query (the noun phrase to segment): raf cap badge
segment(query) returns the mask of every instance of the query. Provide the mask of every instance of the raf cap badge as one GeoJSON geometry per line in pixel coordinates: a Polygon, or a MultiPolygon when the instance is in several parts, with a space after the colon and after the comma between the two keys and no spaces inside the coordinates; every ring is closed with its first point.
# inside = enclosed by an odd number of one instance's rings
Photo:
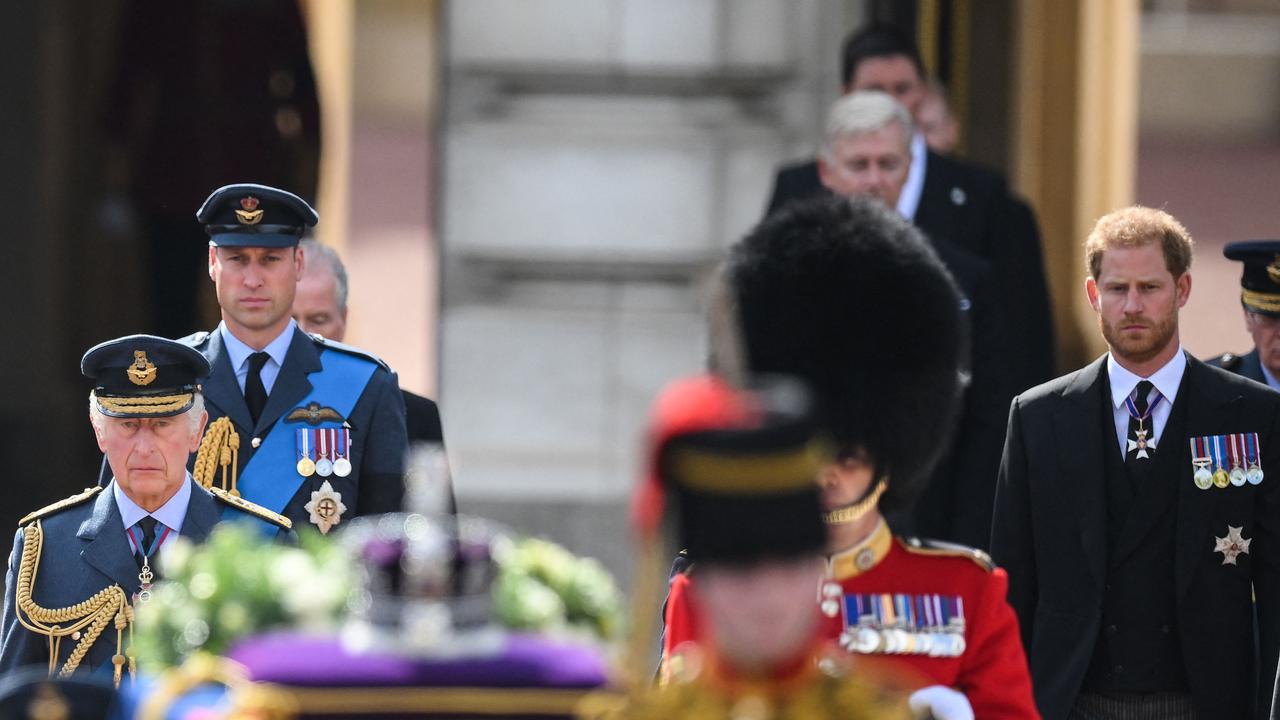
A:
{"type": "Polygon", "coordinates": [[[342,514],[348,510],[342,501],[341,494],[335,491],[329,481],[325,480],[319,491],[311,492],[311,500],[304,507],[310,514],[309,520],[319,528],[322,534],[327,534],[336,525],[340,523],[342,514]]]}
{"type": "Polygon", "coordinates": [[[247,196],[240,200],[241,209],[235,210],[235,214],[239,222],[246,225],[254,225],[259,223],[262,219],[265,211],[259,208],[260,201],[252,196],[247,196]]]}
{"type": "Polygon", "coordinates": [[[1266,268],[1268,276],[1273,283],[1280,284],[1280,254],[1276,254],[1273,260],[1266,268]]]}
{"type": "Polygon", "coordinates": [[[1198,489],[1237,487],[1261,484],[1265,477],[1260,461],[1261,455],[1258,433],[1236,433],[1227,435],[1195,437],[1190,439],[1193,480],[1198,489]]]}
{"type": "Polygon", "coordinates": [[[1249,549],[1252,539],[1242,537],[1243,527],[1228,526],[1228,534],[1224,537],[1215,537],[1215,545],[1214,552],[1221,552],[1224,556],[1222,564],[1236,565],[1238,556],[1242,554],[1249,554],[1249,549]]]}
{"type": "Polygon", "coordinates": [[[129,380],[135,385],[144,386],[148,385],[156,379],[157,367],[148,360],[145,351],[137,350],[133,352],[135,359],[133,365],[128,368],[127,372],[129,380]]]}

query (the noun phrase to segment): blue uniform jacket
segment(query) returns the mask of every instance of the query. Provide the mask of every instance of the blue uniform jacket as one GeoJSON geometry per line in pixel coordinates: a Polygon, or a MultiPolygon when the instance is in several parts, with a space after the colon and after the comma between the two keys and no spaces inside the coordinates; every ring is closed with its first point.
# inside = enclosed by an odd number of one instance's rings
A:
{"type": "MultiPolygon", "coordinates": [[[[40,519],[43,531],[43,544],[32,595],[37,605],[51,609],[67,607],[84,601],[111,584],[119,584],[129,598],[139,591],[139,571],[110,484],[92,499],[47,515],[40,519]]],[[[47,666],[49,655],[48,638],[28,630],[19,623],[15,614],[17,574],[23,550],[24,530],[18,529],[6,573],[3,624],[3,633],[0,637],[0,674],[27,665],[47,666]]],[[[197,485],[193,488],[180,535],[194,542],[202,542],[222,516],[224,505],[197,485]]],[[[115,626],[108,626],[91,648],[80,666],[81,670],[111,669],[111,658],[117,650],[115,626]]],[[[59,669],[77,643],[70,638],[63,638],[58,662],[59,669]]]]}
{"type": "MultiPolygon", "coordinates": [[[[310,522],[310,514],[304,507],[327,479],[347,508],[344,520],[357,515],[400,511],[404,493],[404,470],[407,441],[404,404],[396,375],[376,358],[355,349],[296,330],[257,426],[251,424],[249,411],[219,333],[200,333],[181,340],[204,354],[213,368],[203,387],[210,424],[225,415],[230,418],[240,436],[239,463],[240,474],[255,452],[252,438],[265,438],[276,422],[286,422],[285,418],[313,389],[308,376],[323,369],[322,351],[352,353],[379,364],[346,420],[350,426],[352,472],[346,477],[313,475],[302,479],[292,461],[270,471],[279,473],[280,482],[296,484],[298,489],[281,513],[293,521],[295,531],[310,522]]],[[[246,494],[245,499],[262,504],[262,499],[246,494]]],[[[296,423],[299,428],[310,427],[304,423],[296,423]]]]}

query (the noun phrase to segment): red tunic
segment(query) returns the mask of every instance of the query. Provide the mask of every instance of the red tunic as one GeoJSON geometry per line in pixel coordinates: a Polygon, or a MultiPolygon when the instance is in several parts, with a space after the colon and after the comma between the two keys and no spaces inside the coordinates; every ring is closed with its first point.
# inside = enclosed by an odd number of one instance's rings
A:
{"type": "MultiPolygon", "coordinates": [[[[951,605],[950,616],[961,606],[964,618],[962,651],[956,657],[932,657],[927,654],[878,654],[877,659],[928,679],[920,685],[939,684],[955,688],[966,695],[977,718],[997,720],[1007,718],[1038,718],[1016,617],[1006,600],[1007,577],[1003,570],[984,565],[981,553],[961,548],[915,547],[909,542],[892,536],[883,522],[864,543],[830,557],[828,582],[838,583],[851,608],[853,595],[887,597],[891,606],[894,598],[936,598],[936,604],[951,605]]],[[[696,583],[691,576],[679,575],[672,582],[665,615],[664,660],[682,643],[700,640],[700,624],[693,590],[696,583]]],[[[825,635],[837,640],[845,630],[844,602],[839,602],[840,610],[831,618],[831,604],[823,610],[825,635]]]]}

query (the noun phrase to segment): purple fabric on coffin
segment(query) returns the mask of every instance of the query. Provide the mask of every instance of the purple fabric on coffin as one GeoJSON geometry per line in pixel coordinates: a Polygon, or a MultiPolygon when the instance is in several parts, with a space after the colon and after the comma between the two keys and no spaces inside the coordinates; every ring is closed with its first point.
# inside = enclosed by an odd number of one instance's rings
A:
{"type": "Polygon", "coordinates": [[[492,656],[440,659],[411,658],[382,653],[353,654],[346,651],[338,639],[286,632],[263,635],[242,641],[230,650],[228,657],[246,666],[253,680],[303,687],[496,687],[591,688],[604,685],[606,678],[604,658],[593,648],[526,635],[510,635],[501,653],[492,656]]]}

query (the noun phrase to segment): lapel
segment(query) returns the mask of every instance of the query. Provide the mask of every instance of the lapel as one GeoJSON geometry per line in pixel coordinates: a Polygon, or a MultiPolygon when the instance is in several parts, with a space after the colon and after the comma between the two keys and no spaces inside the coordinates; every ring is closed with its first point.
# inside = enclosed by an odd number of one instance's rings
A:
{"type": "Polygon", "coordinates": [[[206,380],[203,387],[207,403],[229,417],[235,425],[247,432],[252,432],[252,426],[249,411],[224,345],[220,329],[215,329],[208,338],[205,354],[212,367],[210,375],[206,380]]]}
{"type": "Polygon", "coordinates": [[[1087,561],[1100,589],[1105,581],[1107,553],[1104,436],[1099,430],[1099,419],[1103,417],[1103,394],[1106,388],[1105,356],[1078,372],[1062,393],[1063,402],[1059,404],[1053,420],[1055,443],[1060,471],[1055,480],[1060,492],[1070,496],[1075,506],[1074,516],[1078,519],[1081,541],[1087,561]]]}
{"type": "Polygon", "coordinates": [[[1188,396],[1186,423],[1186,438],[1177,441],[1182,443],[1181,452],[1187,455],[1177,477],[1177,533],[1175,543],[1175,581],[1179,596],[1187,590],[1197,561],[1205,555],[1204,544],[1210,536],[1210,525],[1216,504],[1224,491],[1214,488],[1199,490],[1191,480],[1190,449],[1188,438],[1244,431],[1249,428],[1236,426],[1242,396],[1217,378],[1214,371],[1188,354],[1187,374],[1184,383],[1188,396]]]}
{"type": "Polygon", "coordinates": [[[87,543],[81,552],[82,559],[125,590],[130,595],[138,590],[138,568],[130,545],[126,538],[122,518],[114,499],[113,484],[99,494],[89,517],[81,523],[76,536],[87,543]]]}
{"type": "Polygon", "coordinates": [[[295,329],[293,338],[286,354],[285,361],[275,381],[257,425],[254,429],[254,436],[264,437],[267,431],[281,415],[294,408],[313,388],[306,375],[322,369],[319,352],[311,338],[299,329],[295,329]]]}
{"type": "Polygon", "coordinates": [[[215,524],[219,521],[221,514],[221,507],[216,499],[192,480],[193,486],[185,517],[184,516],[181,535],[196,544],[202,542],[207,538],[215,524]]]}

